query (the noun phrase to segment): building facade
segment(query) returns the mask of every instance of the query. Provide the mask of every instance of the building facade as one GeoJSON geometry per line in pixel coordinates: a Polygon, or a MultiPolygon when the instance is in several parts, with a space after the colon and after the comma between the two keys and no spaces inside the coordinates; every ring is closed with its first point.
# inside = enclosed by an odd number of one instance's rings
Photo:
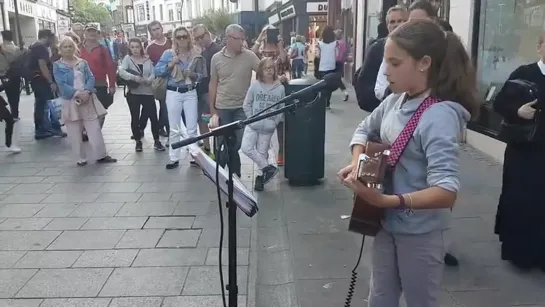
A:
{"type": "MultiPolygon", "coordinates": [[[[18,0],[18,5],[19,21],[21,29],[21,33],[24,45],[27,46],[36,41],[38,31],[42,29],[50,29],[55,33],[59,34],[59,24],[61,30],[65,31],[66,26],[69,26],[70,22],[68,11],[68,0],[42,0],[38,1],[18,0]]],[[[0,4],[3,5],[3,12],[1,28],[4,29],[14,31],[15,42],[19,43],[19,35],[16,24],[14,0],[9,0],[0,4]]]]}

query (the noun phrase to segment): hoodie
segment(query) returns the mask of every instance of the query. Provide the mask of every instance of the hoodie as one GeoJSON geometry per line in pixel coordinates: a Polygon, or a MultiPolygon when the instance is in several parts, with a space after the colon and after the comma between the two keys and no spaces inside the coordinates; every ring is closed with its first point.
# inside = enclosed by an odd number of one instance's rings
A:
{"type": "MultiPolygon", "coordinates": [[[[460,167],[459,160],[460,144],[464,128],[470,117],[469,112],[460,104],[450,101],[442,101],[430,106],[422,115],[414,133],[393,172],[392,185],[392,191],[385,191],[386,194],[394,195],[408,193],[436,186],[452,192],[458,192],[460,186],[459,171],[460,167]]],[[[382,143],[391,145],[424,99],[420,98],[411,99],[402,104],[405,94],[391,94],[368,116],[358,126],[351,140],[350,147],[356,144],[364,145],[368,141],[380,139],[382,143]]],[[[415,210],[413,214],[409,215],[404,210],[394,209],[387,209],[382,225],[389,232],[399,234],[422,234],[434,231],[447,229],[450,223],[451,215],[451,209],[415,210]]]]}
{"type": "MultiPolygon", "coordinates": [[[[283,85],[278,82],[270,85],[262,83],[258,81],[254,81],[250,86],[247,92],[243,105],[243,109],[247,118],[248,118],[280,101],[285,95],[285,89],[283,85]]],[[[280,114],[251,124],[249,126],[256,131],[264,133],[273,133],[284,115],[280,114]]],[[[270,110],[273,111],[274,108],[270,110]]]]}

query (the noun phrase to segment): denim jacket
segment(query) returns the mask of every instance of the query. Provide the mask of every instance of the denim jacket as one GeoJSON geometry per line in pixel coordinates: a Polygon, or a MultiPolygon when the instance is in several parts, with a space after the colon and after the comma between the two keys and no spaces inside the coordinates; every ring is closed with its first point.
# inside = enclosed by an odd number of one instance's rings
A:
{"type": "MultiPolygon", "coordinates": [[[[173,60],[174,53],[171,49],[167,49],[163,54],[158,62],[155,67],[155,77],[164,77],[168,76],[167,86],[178,87],[187,87],[185,80],[177,81],[168,70],[168,64],[173,60]]],[[[188,69],[191,62],[197,60],[197,64],[191,71],[197,75],[196,80],[192,80],[194,84],[191,85],[191,88],[203,78],[207,76],[206,62],[200,54],[194,54],[192,57],[192,61],[183,62],[179,61],[177,64],[181,72],[188,69]]]]}
{"type": "MultiPolygon", "coordinates": [[[[65,99],[70,100],[74,95],[77,91],[73,88],[74,80],[74,73],[72,67],[67,65],[60,60],[53,63],[53,73],[54,77],[59,89],[60,96],[65,99]]],[[[80,60],[77,64],[77,69],[79,69],[83,72],[85,85],[84,87],[86,91],[92,92],[96,92],[95,87],[95,79],[89,67],[88,63],[84,60],[80,60]]]]}

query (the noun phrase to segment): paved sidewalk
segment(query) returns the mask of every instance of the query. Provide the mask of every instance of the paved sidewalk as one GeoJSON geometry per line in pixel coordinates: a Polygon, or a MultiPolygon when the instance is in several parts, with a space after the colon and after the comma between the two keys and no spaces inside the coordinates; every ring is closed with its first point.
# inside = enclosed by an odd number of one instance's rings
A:
{"type": "MultiPolygon", "coordinates": [[[[352,194],[336,180],[336,172],[350,161],[348,144],[355,127],[366,114],[357,107],[353,93],[349,102],[342,102],[339,91],[333,95],[332,109],[327,116],[326,151],[326,176],[322,186],[310,187],[289,187],[281,174],[276,182],[270,184],[260,196],[260,212],[258,216],[258,268],[256,297],[258,306],[307,307],[322,307],[343,306],[348,289],[351,272],[356,262],[361,242],[361,236],[348,232],[348,221],[341,219],[341,215],[351,215],[352,203],[352,194]]],[[[463,186],[454,210],[451,235],[452,243],[450,250],[460,261],[459,268],[446,268],[440,300],[440,307],[478,307],[545,306],[545,274],[540,271],[520,273],[500,259],[500,248],[497,237],[493,232],[495,213],[501,185],[502,166],[464,144],[461,156],[461,180],[463,186]]],[[[370,245],[373,239],[367,239],[363,258],[359,268],[357,286],[352,306],[357,307],[367,306],[367,297],[370,273],[370,245]]]]}
{"type": "MultiPolygon", "coordinates": [[[[197,168],[191,168],[186,160],[178,170],[165,171],[168,155],[164,152],[154,152],[152,139],[148,128],[142,153],[134,153],[134,141],[130,140],[130,115],[122,94],[117,92],[115,101],[106,120],[104,135],[109,153],[120,161],[116,164],[104,165],[90,164],[84,167],[77,167],[65,139],[33,140],[33,97],[23,96],[21,103],[23,127],[21,145],[23,152],[17,156],[0,153],[0,307],[161,307],[217,307],[221,306],[218,267],[219,226],[218,207],[215,191],[211,182],[197,168]]],[[[252,221],[241,214],[239,220],[238,250],[240,306],[246,306],[250,240],[252,221]]],[[[251,181],[252,165],[244,161],[243,179],[251,181]]],[[[227,264],[226,251],[222,263],[227,264]]]]}

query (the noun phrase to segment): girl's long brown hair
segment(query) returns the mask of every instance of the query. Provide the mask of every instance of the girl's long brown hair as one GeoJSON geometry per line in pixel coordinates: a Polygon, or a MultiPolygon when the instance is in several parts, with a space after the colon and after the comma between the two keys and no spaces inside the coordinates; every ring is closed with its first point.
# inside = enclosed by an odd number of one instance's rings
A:
{"type": "Polygon", "coordinates": [[[476,73],[465,47],[455,33],[443,31],[438,24],[431,20],[414,20],[397,27],[388,37],[413,58],[419,60],[426,56],[431,57],[431,65],[428,73],[427,84],[437,98],[459,103],[475,118],[478,114],[480,106],[477,96],[476,73]]]}

